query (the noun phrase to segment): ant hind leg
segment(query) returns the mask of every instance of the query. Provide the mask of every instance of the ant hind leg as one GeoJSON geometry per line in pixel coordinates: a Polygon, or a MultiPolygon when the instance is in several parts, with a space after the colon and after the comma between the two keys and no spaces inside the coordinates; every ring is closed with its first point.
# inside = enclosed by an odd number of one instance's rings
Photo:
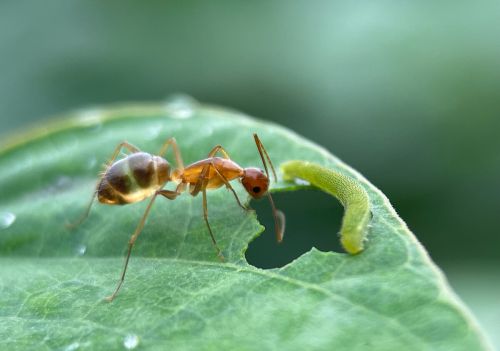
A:
{"type": "Polygon", "coordinates": [[[106,301],[110,302],[114,299],[121,287],[124,281],[125,276],[133,247],[144,226],[146,220],[152,206],[157,196],[162,193],[159,191],[154,194],[149,203],[136,229],[132,235],[129,240],[128,247],[127,255],[126,257],[124,266],[121,274],[120,279],[115,290],[112,295],[106,297],[106,301]]]}

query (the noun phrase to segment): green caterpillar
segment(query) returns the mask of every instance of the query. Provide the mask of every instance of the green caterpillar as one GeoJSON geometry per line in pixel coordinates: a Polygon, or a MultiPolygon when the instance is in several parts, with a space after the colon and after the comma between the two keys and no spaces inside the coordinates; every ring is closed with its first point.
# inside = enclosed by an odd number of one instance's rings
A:
{"type": "Polygon", "coordinates": [[[293,180],[299,178],[307,181],[311,184],[332,195],[339,200],[345,209],[340,232],[341,244],[348,253],[352,254],[356,254],[360,252],[364,249],[364,244],[367,234],[368,225],[371,218],[370,204],[367,192],[352,178],[314,163],[305,161],[294,160],[283,163],[281,167],[285,180],[293,180]]]}

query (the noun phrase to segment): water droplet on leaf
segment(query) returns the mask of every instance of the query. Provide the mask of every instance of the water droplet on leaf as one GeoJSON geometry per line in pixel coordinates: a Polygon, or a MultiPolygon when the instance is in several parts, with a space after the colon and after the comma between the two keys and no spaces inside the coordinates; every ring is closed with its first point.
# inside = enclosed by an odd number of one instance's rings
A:
{"type": "Polygon", "coordinates": [[[87,248],[86,245],[81,244],[83,245],[78,245],[76,249],[77,255],[82,256],[85,254],[87,248]]]}
{"type": "Polygon", "coordinates": [[[77,350],[80,346],[80,343],[79,342],[76,342],[72,343],[65,348],[64,347],[64,351],[73,351],[77,350]]]}
{"type": "Polygon", "coordinates": [[[310,182],[307,181],[300,178],[294,178],[294,180],[295,184],[303,186],[307,186],[311,185],[310,182]]]}
{"type": "Polygon", "coordinates": [[[139,343],[139,338],[137,335],[133,334],[129,334],[125,336],[123,344],[124,344],[125,348],[129,350],[133,349],[137,347],[139,343]]]}
{"type": "Polygon", "coordinates": [[[15,222],[16,218],[16,217],[13,213],[9,212],[0,212],[0,229],[5,229],[9,227],[15,222]]]}

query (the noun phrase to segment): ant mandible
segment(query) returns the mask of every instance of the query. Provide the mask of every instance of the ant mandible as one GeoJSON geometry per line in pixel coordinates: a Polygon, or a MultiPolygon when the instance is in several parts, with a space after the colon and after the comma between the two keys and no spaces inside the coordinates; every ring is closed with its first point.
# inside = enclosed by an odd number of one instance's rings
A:
{"type": "Polygon", "coordinates": [[[251,197],[257,199],[267,195],[272,208],[275,225],[276,238],[278,242],[282,242],[285,226],[285,218],[283,213],[276,209],[269,190],[269,175],[266,160],[269,162],[275,181],[277,181],[276,173],[268,154],[258,136],[254,133],[254,139],[266,172],[254,167],[243,168],[231,160],[226,150],[220,145],[215,146],[209,153],[207,158],[193,163],[184,168],[180,151],[175,138],[168,139],[162,146],[158,155],[153,155],[142,151],[128,142],[124,141],[118,145],[107,164],[106,168],[99,178],[93,196],[82,217],[69,227],[75,227],[88,217],[92,205],[97,195],[99,203],[114,205],[123,205],[138,202],[147,198],[151,198],[141,219],[130,239],[128,245],[128,250],[120,279],[114,293],[105,299],[112,302],[123,284],[132,249],[145,224],[146,219],[155,200],[158,195],[173,200],[184,191],[188,191],[193,197],[202,192],[203,200],[203,215],[213,244],[220,259],[224,262],[224,257],[218,245],[209,223],[206,190],[219,188],[224,185],[232,192],[239,206],[245,210],[249,210],[240,201],[230,182],[235,179],[239,179],[245,189],[251,197]],[[168,161],[163,157],[172,145],[177,165],[177,169],[172,170],[168,161]],[[163,189],[170,180],[178,184],[174,191],[163,189]],[[123,147],[131,153],[120,160],[115,161],[123,147]],[[215,157],[219,152],[222,157],[215,157]]]}

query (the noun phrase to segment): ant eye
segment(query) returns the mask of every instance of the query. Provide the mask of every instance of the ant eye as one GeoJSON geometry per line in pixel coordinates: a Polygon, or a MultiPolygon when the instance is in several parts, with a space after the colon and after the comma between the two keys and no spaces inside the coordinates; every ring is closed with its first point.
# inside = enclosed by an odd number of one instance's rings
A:
{"type": "Polygon", "coordinates": [[[252,191],[255,193],[259,193],[261,190],[261,188],[257,186],[253,187],[252,191]]]}

